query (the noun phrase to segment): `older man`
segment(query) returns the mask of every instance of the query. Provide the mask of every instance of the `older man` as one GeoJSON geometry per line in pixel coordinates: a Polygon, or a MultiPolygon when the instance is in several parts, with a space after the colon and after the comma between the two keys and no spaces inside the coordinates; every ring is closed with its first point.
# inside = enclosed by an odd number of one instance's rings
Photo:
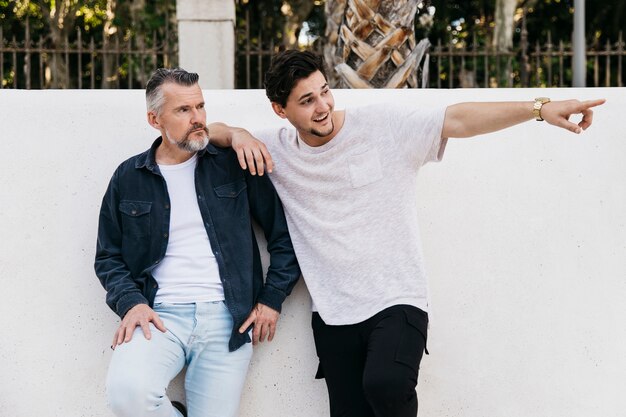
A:
{"type": "Polygon", "coordinates": [[[240,169],[235,152],[209,145],[203,94],[198,84],[198,75],[179,69],[159,69],[153,74],[146,87],[147,121],[162,134],[148,150],[123,162],[114,173],[103,200],[100,213],[95,270],[107,293],[107,303],[122,319],[113,339],[113,353],[107,380],[108,399],[113,412],[119,417],[174,417],[187,414],[182,404],[170,402],[166,394],[168,383],[187,365],[185,388],[189,417],[227,417],[236,415],[252,349],[248,327],[253,324],[253,341],[272,340],[282,303],[295,284],[300,274],[280,201],[268,177],[251,176],[240,169]],[[271,263],[264,283],[259,252],[251,225],[253,217],[265,232],[271,263]]]}

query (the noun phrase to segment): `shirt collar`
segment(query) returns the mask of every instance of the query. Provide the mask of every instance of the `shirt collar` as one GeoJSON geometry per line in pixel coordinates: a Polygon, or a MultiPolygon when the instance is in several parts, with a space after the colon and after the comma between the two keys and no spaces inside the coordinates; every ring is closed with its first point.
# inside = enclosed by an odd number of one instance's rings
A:
{"type": "MultiPolygon", "coordinates": [[[[162,141],[162,137],[158,137],[153,143],[149,149],[141,154],[139,156],[136,161],[135,166],[136,169],[146,168],[153,171],[157,164],[156,161],[156,151],[162,141]]],[[[206,154],[215,155],[218,153],[214,145],[209,143],[205,148],[197,152],[198,158],[202,157],[206,154]]]]}

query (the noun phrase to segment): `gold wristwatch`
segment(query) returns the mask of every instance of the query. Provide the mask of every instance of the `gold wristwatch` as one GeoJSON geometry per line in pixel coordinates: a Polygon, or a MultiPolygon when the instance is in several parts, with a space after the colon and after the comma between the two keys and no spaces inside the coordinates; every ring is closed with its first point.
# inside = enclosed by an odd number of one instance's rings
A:
{"type": "Polygon", "coordinates": [[[539,98],[535,98],[535,101],[533,107],[533,114],[535,117],[536,121],[541,121],[545,120],[541,117],[541,110],[544,104],[551,102],[550,98],[544,97],[537,97],[539,98]]]}

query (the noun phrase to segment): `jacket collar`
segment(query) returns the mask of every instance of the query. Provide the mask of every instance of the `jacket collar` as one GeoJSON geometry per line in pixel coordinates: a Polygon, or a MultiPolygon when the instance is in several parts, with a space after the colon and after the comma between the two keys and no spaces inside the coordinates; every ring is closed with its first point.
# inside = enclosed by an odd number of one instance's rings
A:
{"type": "MultiPolygon", "coordinates": [[[[150,148],[138,156],[135,163],[135,168],[139,169],[143,168],[147,168],[148,170],[153,171],[157,165],[156,160],[156,151],[162,141],[162,137],[158,137],[153,143],[150,148]]],[[[202,157],[206,154],[215,155],[218,153],[216,149],[213,145],[209,143],[205,148],[197,152],[198,157],[202,157]]]]}

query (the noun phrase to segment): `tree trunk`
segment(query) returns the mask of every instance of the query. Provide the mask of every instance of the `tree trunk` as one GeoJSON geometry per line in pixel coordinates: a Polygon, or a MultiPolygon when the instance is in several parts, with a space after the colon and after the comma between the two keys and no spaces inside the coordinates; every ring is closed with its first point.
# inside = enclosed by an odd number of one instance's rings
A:
{"type": "MultiPolygon", "coordinates": [[[[415,40],[414,23],[419,0],[329,0],[326,5],[328,45],[325,49],[327,64],[336,71],[337,78],[340,82],[331,85],[349,88],[394,88],[417,87],[419,82],[417,76],[419,64],[426,53],[430,44],[425,38],[418,45],[415,40]]],[[[332,72],[328,75],[331,82],[335,76],[332,72]]],[[[427,72],[427,62],[423,70],[427,72]]]]}
{"type": "MultiPolygon", "coordinates": [[[[146,0],[134,0],[129,6],[131,21],[132,28],[137,28],[134,34],[135,46],[137,49],[142,51],[146,49],[145,31],[137,29],[141,26],[141,21],[144,17],[143,13],[146,7],[146,0]]],[[[147,75],[143,70],[144,64],[144,57],[140,55],[137,55],[137,61],[136,65],[131,65],[128,71],[135,71],[135,67],[137,69],[134,78],[137,78],[142,86],[146,85],[148,80],[147,75]]]]}
{"type": "Polygon", "coordinates": [[[344,15],[347,3],[347,0],[327,0],[325,5],[326,25],[325,35],[326,39],[326,43],[324,47],[324,56],[328,81],[331,86],[335,87],[340,85],[340,79],[335,69],[335,65],[339,64],[336,56],[339,37],[339,29],[343,20],[344,15]]]}
{"type": "MultiPolygon", "coordinates": [[[[74,23],[76,12],[76,2],[68,0],[64,0],[55,2],[55,7],[50,7],[49,3],[42,1],[38,2],[42,10],[47,25],[49,30],[49,37],[52,49],[62,50],[66,45],[69,33],[74,27],[74,23]]],[[[59,53],[53,52],[48,66],[50,70],[50,78],[46,77],[46,87],[51,88],[70,88],[70,80],[67,75],[67,64],[63,53],[59,53]]]]}
{"type": "Polygon", "coordinates": [[[517,0],[496,0],[495,23],[495,30],[493,42],[495,48],[500,52],[507,52],[511,50],[513,46],[514,18],[517,5],[517,0]]]}
{"type": "MultiPolygon", "coordinates": [[[[105,51],[111,49],[113,36],[117,34],[117,29],[113,22],[115,17],[116,1],[114,0],[107,0],[106,9],[106,19],[103,26],[103,42],[102,47],[105,51]]],[[[109,54],[105,52],[102,57],[102,72],[101,87],[102,89],[115,88],[118,74],[115,64],[115,55],[109,54]]]]}

